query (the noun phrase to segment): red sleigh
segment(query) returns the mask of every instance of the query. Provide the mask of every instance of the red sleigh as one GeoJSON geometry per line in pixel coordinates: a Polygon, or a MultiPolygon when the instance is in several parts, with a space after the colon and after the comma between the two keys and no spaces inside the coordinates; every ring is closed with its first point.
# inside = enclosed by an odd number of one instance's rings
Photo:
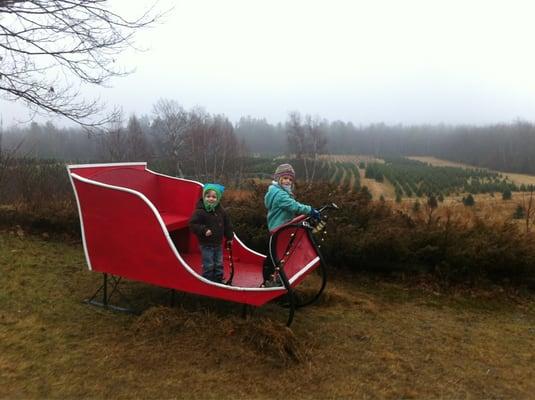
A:
{"type": "Polygon", "coordinates": [[[287,325],[292,322],[295,308],[309,304],[319,297],[325,286],[326,280],[324,263],[311,233],[311,228],[304,217],[300,217],[277,230],[272,236],[270,242],[270,252],[284,286],[266,288],[261,286],[263,279],[262,267],[265,256],[248,248],[235,236],[231,250],[233,266],[225,253],[225,274],[227,281],[232,274],[232,285],[214,283],[201,276],[201,263],[197,240],[188,227],[188,222],[202,191],[202,185],[198,182],[166,176],[149,170],[145,163],[105,164],[69,165],[68,170],[78,205],[84,251],[89,269],[103,274],[104,280],[102,305],[108,306],[107,281],[108,276],[125,278],[175,290],[256,306],[260,306],[283,295],[287,295],[290,308],[287,325]],[[322,281],[320,289],[307,302],[297,300],[293,290],[309,274],[319,266],[321,271],[322,281]]]}

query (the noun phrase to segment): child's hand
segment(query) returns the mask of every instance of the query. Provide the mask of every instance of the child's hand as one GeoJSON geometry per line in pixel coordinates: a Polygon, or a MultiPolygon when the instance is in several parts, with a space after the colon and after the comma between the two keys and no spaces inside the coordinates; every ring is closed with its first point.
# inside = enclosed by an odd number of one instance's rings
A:
{"type": "Polygon", "coordinates": [[[212,235],[212,231],[209,229],[205,232],[205,236],[208,237],[212,235]]]}

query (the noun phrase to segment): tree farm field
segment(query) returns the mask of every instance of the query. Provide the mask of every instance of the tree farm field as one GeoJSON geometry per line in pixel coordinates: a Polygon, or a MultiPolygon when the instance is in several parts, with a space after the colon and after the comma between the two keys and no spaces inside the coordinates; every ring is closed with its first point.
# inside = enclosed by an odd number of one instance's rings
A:
{"type": "MultiPolygon", "coordinates": [[[[408,158],[428,163],[432,165],[441,166],[448,166],[466,168],[478,168],[473,166],[466,164],[443,160],[433,157],[420,157],[412,156],[408,158]]],[[[524,184],[527,185],[535,185],[535,176],[532,175],[495,171],[507,176],[514,182],[518,185],[524,184]]]]}
{"type": "Polygon", "coordinates": [[[81,301],[92,295],[101,282],[100,275],[87,270],[81,244],[77,240],[66,238],[56,239],[30,235],[18,229],[0,231],[0,372],[0,398],[291,398],[352,398],[375,399],[424,398],[532,398],[535,388],[533,376],[535,337],[535,310],[532,295],[493,289],[443,291],[430,283],[407,285],[340,273],[331,278],[325,293],[317,305],[300,310],[291,328],[285,328],[278,318],[287,311],[276,304],[260,309],[244,320],[238,305],[184,294],[179,294],[175,308],[168,307],[165,289],[134,282],[125,282],[121,289],[140,311],[140,315],[123,314],[86,305],[81,301]]]}
{"type": "MultiPolygon", "coordinates": [[[[449,214],[459,218],[473,219],[474,216],[488,220],[501,220],[510,219],[519,205],[526,208],[529,203],[530,197],[530,192],[513,191],[511,199],[503,200],[501,192],[474,194],[475,204],[472,208],[463,205],[463,198],[468,193],[458,192],[444,197],[444,201],[439,203],[438,216],[449,214]]],[[[393,207],[411,213],[415,202],[419,202],[423,208],[427,200],[426,196],[418,197],[414,196],[408,197],[404,195],[399,203],[395,203],[395,186],[387,179],[380,183],[374,179],[366,178],[364,169],[360,169],[360,186],[366,186],[375,200],[382,198],[393,207]]],[[[384,163],[385,160],[368,155],[323,155],[321,158],[332,163],[351,163],[357,165],[361,162],[367,163],[384,163]]],[[[420,157],[412,156],[406,158],[423,162],[438,167],[454,167],[466,169],[478,169],[473,166],[430,157],[420,157]]],[[[535,185],[535,176],[531,175],[496,171],[491,171],[505,177],[517,185],[535,185]]],[[[522,224],[522,218],[517,223],[522,224]]]]}

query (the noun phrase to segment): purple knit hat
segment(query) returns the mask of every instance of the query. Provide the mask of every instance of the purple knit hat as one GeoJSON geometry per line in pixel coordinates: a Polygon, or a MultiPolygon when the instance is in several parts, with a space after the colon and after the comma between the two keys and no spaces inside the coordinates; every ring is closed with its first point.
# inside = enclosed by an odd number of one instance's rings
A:
{"type": "Polygon", "coordinates": [[[281,177],[285,176],[289,176],[293,178],[295,181],[295,172],[293,168],[290,164],[280,164],[276,169],[274,176],[273,175],[274,180],[278,182],[281,177]]]}

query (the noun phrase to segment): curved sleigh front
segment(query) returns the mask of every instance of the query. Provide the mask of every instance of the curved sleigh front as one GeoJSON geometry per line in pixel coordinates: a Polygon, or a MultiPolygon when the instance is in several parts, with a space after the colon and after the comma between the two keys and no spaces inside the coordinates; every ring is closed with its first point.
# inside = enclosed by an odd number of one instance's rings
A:
{"type": "MultiPolygon", "coordinates": [[[[118,164],[73,165],[68,168],[78,204],[84,249],[89,269],[99,272],[181,291],[257,306],[261,305],[288,292],[289,288],[298,284],[308,273],[319,265],[320,259],[313,242],[304,229],[292,229],[280,234],[281,239],[277,247],[277,254],[289,251],[286,244],[294,233],[291,255],[284,260],[284,267],[289,287],[260,288],[263,281],[262,266],[265,256],[249,249],[236,236],[233,242],[232,253],[234,264],[234,274],[231,286],[212,282],[201,276],[201,259],[196,238],[189,230],[188,223],[202,192],[202,185],[197,182],[175,178],[155,173],[146,168],[146,162],[118,164]]],[[[225,249],[225,277],[230,275],[228,256],[225,249]]]]}

